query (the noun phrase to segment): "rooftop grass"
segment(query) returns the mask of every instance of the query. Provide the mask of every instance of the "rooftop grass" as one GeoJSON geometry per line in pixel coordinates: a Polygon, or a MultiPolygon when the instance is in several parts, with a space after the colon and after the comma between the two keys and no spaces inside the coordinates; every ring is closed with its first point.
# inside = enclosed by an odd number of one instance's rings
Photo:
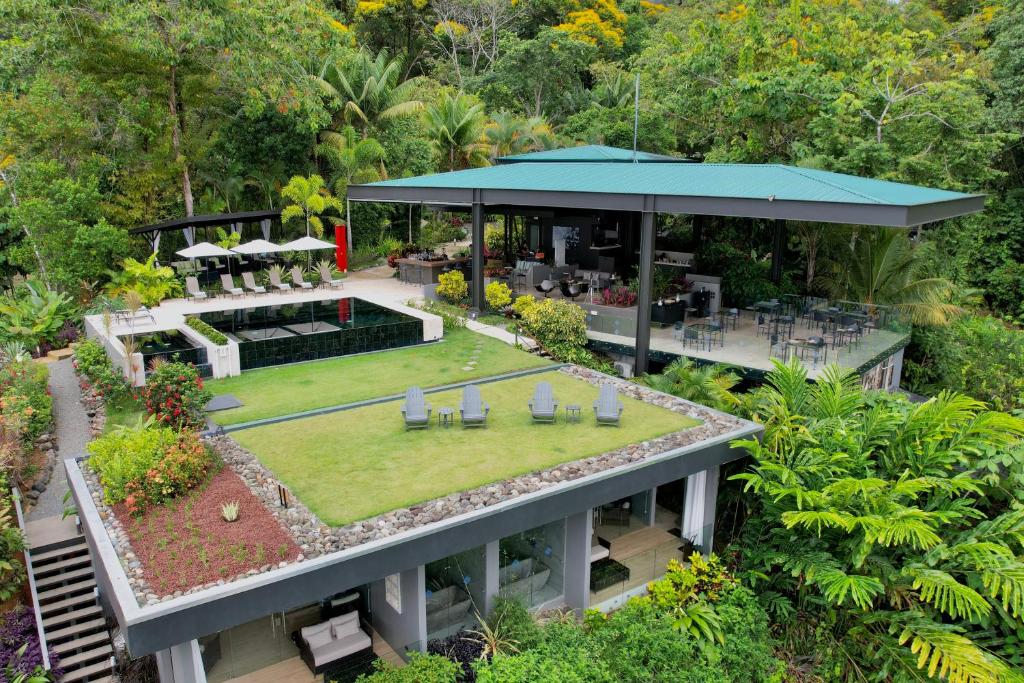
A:
{"type": "Polygon", "coordinates": [[[412,384],[426,388],[546,365],[549,361],[489,337],[463,329],[446,331],[444,341],[389,351],[248,371],[239,376],[209,381],[206,385],[213,394],[232,393],[243,403],[241,407],[211,414],[217,424],[228,425],[402,393],[412,384]],[[479,344],[479,354],[473,354],[479,344]]]}
{"type": "Polygon", "coordinates": [[[597,427],[591,406],[598,393],[598,387],[558,372],[479,384],[482,397],[491,407],[486,428],[464,429],[460,423],[448,428],[438,427],[435,414],[440,407],[458,408],[461,389],[426,395],[434,410],[430,429],[406,431],[397,401],[233,432],[232,437],[255,454],[306,505],[326,524],[340,526],[399,508],[591,456],[696,425],[697,421],[657,406],[623,397],[624,409],[620,427],[597,427]],[[549,381],[560,404],[557,424],[533,424],[527,404],[532,395],[536,381],[549,381]],[[581,423],[565,423],[564,406],[573,402],[583,407],[581,423]]]}

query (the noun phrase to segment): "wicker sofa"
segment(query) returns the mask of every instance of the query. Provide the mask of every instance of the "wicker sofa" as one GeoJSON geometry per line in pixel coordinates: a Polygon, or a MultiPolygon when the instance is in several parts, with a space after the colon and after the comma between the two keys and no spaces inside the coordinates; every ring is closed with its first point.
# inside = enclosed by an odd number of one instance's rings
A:
{"type": "Polygon", "coordinates": [[[361,628],[358,610],[333,618],[328,621],[301,629],[295,639],[300,651],[300,656],[314,674],[318,674],[336,666],[344,659],[362,656],[372,649],[372,640],[368,633],[361,628]]]}

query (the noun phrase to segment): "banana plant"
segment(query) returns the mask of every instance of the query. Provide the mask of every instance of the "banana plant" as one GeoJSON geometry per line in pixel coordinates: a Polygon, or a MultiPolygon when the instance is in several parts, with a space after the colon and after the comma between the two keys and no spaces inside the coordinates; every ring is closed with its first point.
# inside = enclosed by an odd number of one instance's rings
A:
{"type": "Polygon", "coordinates": [[[72,312],[72,301],[67,295],[46,289],[40,282],[29,280],[12,296],[0,297],[0,338],[6,341],[20,342],[26,346],[35,348],[38,352],[41,344],[54,338],[72,312]]]}

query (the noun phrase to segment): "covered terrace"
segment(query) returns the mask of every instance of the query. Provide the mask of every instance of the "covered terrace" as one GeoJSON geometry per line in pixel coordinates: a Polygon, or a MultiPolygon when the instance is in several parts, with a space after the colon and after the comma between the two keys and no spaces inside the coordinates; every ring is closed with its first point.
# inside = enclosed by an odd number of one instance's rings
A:
{"type": "MultiPolygon", "coordinates": [[[[817,301],[801,297],[782,301],[720,301],[721,277],[696,271],[693,253],[672,249],[661,234],[659,216],[688,216],[694,237],[711,241],[717,217],[770,221],[771,278],[781,279],[788,221],[908,228],[981,211],[985,196],[968,194],[776,164],[759,165],[699,163],[595,145],[506,157],[493,166],[350,186],[349,201],[421,204],[471,214],[471,257],[467,268],[473,309],[483,310],[485,277],[499,266],[506,267],[511,286],[520,291],[571,298],[587,309],[592,341],[629,348],[637,375],[646,371],[653,351],[657,360],[683,355],[758,369],[770,367],[770,357],[804,352],[807,341],[833,349],[832,359],[858,369],[905,344],[906,331],[895,312],[856,302],[817,301]],[[619,327],[600,307],[592,292],[625,284],[636,268],[634,312],[619,327]],[[663,268],[678,269],[690,289],[681,317],[668,314],[664,305],[683,303],[655,295],[656,272],[663,268]],[[504,216],[505,253],[485,255],[485,225],[488,216],[504,216]],[[857,327],[861,333],[847,337],[841,330],[857,327]],[[522,232],[518,241],[512,237],[517,220],[522,232]],[[736,307],[740,320],[724,321],[736,307]],[[718,334],[699,325],[726,329],[718,334]]],[[[815,365],[824,366],[826,352],[813,355],[815,365]]]]}

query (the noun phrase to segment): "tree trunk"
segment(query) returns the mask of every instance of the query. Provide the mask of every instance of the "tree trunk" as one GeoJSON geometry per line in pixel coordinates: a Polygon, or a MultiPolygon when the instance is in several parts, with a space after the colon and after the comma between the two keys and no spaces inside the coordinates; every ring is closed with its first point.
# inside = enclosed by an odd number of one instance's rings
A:
{"type": "MultiPolygon", "coordinates": [[[[26,223],[22,221],[22,230],[31,247],[39,269],[39,274],[48,291],[51,289],[47,274],[46,267],[37,243],[32,232],[26,223]]],[[[0,170],[0,182],[7,187],[12,207],[18,208],[19,202],[14,186],[13,180],[5,171],[0,170]]]]}
{"type": "Polygon", "coordinates": [[[188,164],[187,160],[184,159],[181,148],[181,144],[183,133],[183,127],[181,117],[181,109],[178,99],[178,86],[176,76],[176,66],[171,65],[169,76],[170,80],[169,95],[169,110],[172,120],[172,149],[176,162],[180,160],[182,167],[182,187],[186,216],[190,217],[194,215],[194,202],[188,164]]]}

